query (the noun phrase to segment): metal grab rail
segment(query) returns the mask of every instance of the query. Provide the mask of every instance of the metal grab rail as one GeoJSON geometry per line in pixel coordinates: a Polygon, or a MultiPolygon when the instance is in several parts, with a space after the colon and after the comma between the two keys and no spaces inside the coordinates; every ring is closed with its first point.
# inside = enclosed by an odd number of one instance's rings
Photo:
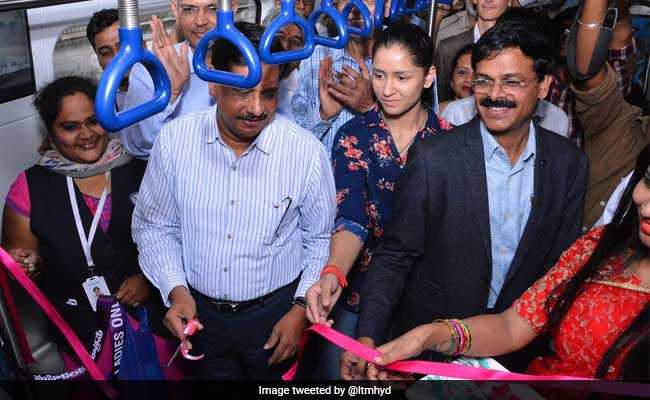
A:
{"type": "Polygon", "coordinates": [[[261,37],[259,45],[259,55],[261,60],[268,64],[280,64],[308,58],[313,53],[315,45],[314,30],[303,18],[295,14],[295,0],[281,0],[280,7],[280,13],[268,26],[261,37]],[[274,38],[278,31],[284,26],[289,24],[295,24],[303,31],[304,37],[304,45],[302,49],[294,50],[287,50],[274,53],[271,53],[271,46],[274,38]]]}
{"type": "Polygon", "coordinates": [[[144,47],[142,34],[139,24],[138,0],[119,0],[118,4],[120,25],[119,31],[120,43],[120,50],[103,73],[98,88],[95,100],[95,108],[97,118],[102,127],[109,131],[117,131],[142,120],[163,110],[169,102],[171,94],[171,85],[165,69],[162,64],[153,53],[144,47]],[[141,104],[131,109],[116,113],[115,102],[120,84],[125,74],[139,61],[149,72],[154,84],[154,92],[152,101],[141,104]]]}
{"type": "Polygon", "coordinates": [[[322,0],[320,7],[312,12],[307,21],[310,31],[314,32],[317,21],[321,15],[325,14],[331,18],[337,29],[338,36],[335,38],[324,37],[314,33],[314,41],[316,44],[339,49],[345,47],[349,39],[348,34],[347,21],[343,19],[334,6],[332,0],[322,0]]]}
{"type": "Polygon", "coordinates": [[[230,0],[220,0],[217,15],[217,20],[215,28],[203,36],[197,45],[195,51],[193,58],[193,68],[198,77],[205,81],[241,88],[251,88],[256,86],[260,82],[262,73],[261,63],[256,50],[250,42],[242,33],[238,31],[234,25],[234,15],[231,9],[230,0]],[[209,69],[206,63],[206,57],[211,41],[219,38],[226,39],[237,47],[248,67],[248,74],[245,76],[231,72],[209,69]]]}
{"type": "Polygon", "coordinates": [[[362,0],[350,0],[341,13],[342,18],[346,21],[346,25],[349,33],[359,36],[367,37],[371,34],[373,27],[373,16],[371,16],[368,8],[362,0]],[[363,19],[363,27],[359,28],[354,26],[348,25],[349,16],[354,8],[357,8],[363,19]]]}

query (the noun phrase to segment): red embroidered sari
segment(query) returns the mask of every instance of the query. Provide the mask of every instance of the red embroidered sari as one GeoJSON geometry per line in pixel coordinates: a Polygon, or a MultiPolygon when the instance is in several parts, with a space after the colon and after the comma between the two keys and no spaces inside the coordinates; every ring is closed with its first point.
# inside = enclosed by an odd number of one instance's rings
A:
{"type": "MultiPolygon", "coordinates": [[[[609,347],[629,326],[650,300],[650,294],[625,288],[615,287],[591,281],[585,289],[576,299],[552,336],[554,354],[535,358],[528,367],[528,373],[539,375],[560,374],[581,377],[593,377],[600,362],[609,347]]],[[[538,333],[542,333],[547,323],[547,315],[545,309],[546,300],[556,286],[572,277],[585,265],[601,238],[603,231],[602,227],[588,232],[563,253],[556,265],[521,296],[511,307],[538,333]]],[[[601,269],[602,279],[610,282],[640,286],[643,282],[636,276],[623,268],[623,260],[617,256],[608,261],[601,269]]],[[[617,379],[621,366],[629,347],[616,356],[604,378],[608,379],[617,379]]]]}

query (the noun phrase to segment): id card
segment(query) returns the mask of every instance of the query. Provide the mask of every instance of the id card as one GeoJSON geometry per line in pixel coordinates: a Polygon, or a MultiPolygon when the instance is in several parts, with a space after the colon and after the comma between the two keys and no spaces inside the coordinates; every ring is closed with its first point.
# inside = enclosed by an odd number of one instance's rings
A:
{"type": "Polygon", "coordinates": [[[111,294],[109,289],[105,280],[102,276],[92,276],[85,281],[82,285],[91,307],[94,312],[96,312],[97,306],[97,301],[100,296],[105,295],[110,296],[111,294]]]}

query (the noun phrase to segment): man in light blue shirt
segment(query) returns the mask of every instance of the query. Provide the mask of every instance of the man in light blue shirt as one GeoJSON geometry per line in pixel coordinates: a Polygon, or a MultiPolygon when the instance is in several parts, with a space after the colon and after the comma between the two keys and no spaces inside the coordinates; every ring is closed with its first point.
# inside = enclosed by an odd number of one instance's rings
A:
{"type": "MultiPolygon", "coordinates": [[[[327,152],[331,153],[335,135],[341,126],[354,117],[369,110],[375,104],[370,79],[372,39],[351,35],[346,48],[340,49],[317,46],[311,57],[302,61],[299,68],[299,86],[292,98],[291,105],[296,122],[310,131],[325,145],[327,152]]],[[[351,12],[349,24],[360,25],[358,13],[351,12]]],[[[373,16],[375,0],[363,0],[373,16]]],[[[340,0],[335,4],[340,12],[349,0],[340,0]]]]}
{"type": "MultiPolygon", "coordinates": [[[[163,64],[170,79],[172,96],[168,105],[164,110],[123,130],[121,134],[123,144],[129,153],[141,159],[148,159],[152,146],[162,126],[175,118],[208,108],[215,103],[208,92],[208,83],[200,79],[194,72],[192,64],[193,52],[201,37],[216,25],[217,0],[171,0],[171,8],[175,16],[177,25],[186,41],[175,44],[172,36],[167,33],[161,20],[154,15],[151,20],[152,36],[152,50],[163,64]]],[[[124,100],[123,109],[130,109],[152,99],[154,94],[153,82],[147,70],[141,64],[136,64],[131,70],[129,78],[129,88],[124,100]]]]}
{"type": "Polygon", "coordinates": [[[532,120],[529,125],[525,147],[513,165],[507,152],[487,129],[485,125],[481,120],[480,130],[483,147],[488,196],[492,260],[492,277],[488,301],[488,307],[493,309],[504,282],[530,214],[534,190],[534,167],[536,155],[536,132],[532,120]]]}
{"type": "MultiPolygon", "coordinates": [[[[278,379],[287,369],[298,348],[300,336],[307,323],[304,297],[307,290],[318,278],[328,256],[330,233],[335,214],[335,190],[330,161],[320,142],[307,131],[280,115],[276,115],[278,86],[282,67],[263,64],[261,82],[253,89],[241,89],[213,84],[209,88],[217,103],[215,107],[176,119],[164,126],[153,147],[133,217],[133,235],[140,254],[139,260],[144,273],[160,291],[164,301],[170,308],[165,318],[166,327],[179,339],[185,338],[183,331],[187,322],[199,316],[203,329],[191,339],[197,353],[204,353],[206,357],[193,363],[197,377],[208,379],[278,379]]],[[[215,68],[244,75],[249,71],[238,50],[230,42],[219,39],[213,45],[212,62],[215,68]]],[[[237,22],[236,27],[257,47],[263,30],[260,26],[237,22]]],[[[271,52],[282,50],[276,37],[271,52]]]]}

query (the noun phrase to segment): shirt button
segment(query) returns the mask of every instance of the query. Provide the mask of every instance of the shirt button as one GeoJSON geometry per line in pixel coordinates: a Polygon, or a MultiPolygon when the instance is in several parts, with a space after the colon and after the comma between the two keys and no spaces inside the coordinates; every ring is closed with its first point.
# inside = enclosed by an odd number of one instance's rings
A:
{"type": "Polygon", "coordinates": [[[502,254],[506,254],[507,250],[505,246],[502,246],[501,248],[501,252],[502,254]]]}
{"type": "Polygon", "coordinates": [[[228,272],[229,268],[227,267],[223,267],[223,271],[226,272],[228,272]]]}
{"type": "Polygon", "coordinates": [[[227,239],[232,239],[233,235],[230,233],[227,234],[227,239]]]}
{"type": "Polygon", "coordinates": [[[235,203],[235,200],[231,200],[230,203],[230,205],[235,205],[236,201],[235,203]]]}
{"type": "Polygon", "coordinates": [[[237,171],[237,167],[238,166],[234,165],[230,168],[234,171],[237,171]]]}
{"type": "Polygon", "coordinates": [[[508,212],[508,213],[505,214],[505,219],[508,220],[510,219],[512,215],[508,212]]]}

